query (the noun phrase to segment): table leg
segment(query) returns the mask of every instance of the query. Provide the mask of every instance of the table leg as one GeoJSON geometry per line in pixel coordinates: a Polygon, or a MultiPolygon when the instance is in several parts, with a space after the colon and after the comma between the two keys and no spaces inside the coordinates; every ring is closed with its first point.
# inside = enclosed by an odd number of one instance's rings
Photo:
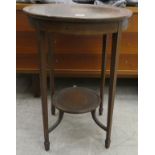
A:
{"type": "Polygon", "coordinates": [[[112,45],[111,58],[110,75],[110,84],[109,91],[108,106],[107,123],[107,130],[105,143],[105,147],[108,148],[110,147],[111,137],[112,121],[113,114],[114,102],[115,92],[116,88],[117,72],[118,61],[119,53],[119,44],[120,36],[120,32],[118,31],[117,33],[113,33],[112,36],[112,45]]]}
{"type": "Polygon", "coordinates": [[[44,31],[39,31],[41,32],[38,32],[39,37],[37,38],[39,38],[38,43],[40,58],[40,86],[41,94],[42,108],[43,124],[44,132],[44,136],[45,142],[44,140],[45,150],[49,150],[50,146],[49,138],[48,127],[48,111],[47,94],[47,72],[46,68],[47,70],[46,61],[46,50],[45,52],[46,46],[46,35],[44,31]]]}
{"type": "Polygon", "coordinates": [[[99,110],[99,115],[102,115],[103,111],[103,107],[104,93],[105,78],[106,74],[106,65],[107,53],[106,55],[107,49],[107,34],[105,34],[104,36],[103,34],[102,49],[102,58],[101,62],[102,60],[101,67],[101,77],[100,92],[100,100],[101,98],[99,110]]]}
{"type": "Polygon", "coordinates": [[[49,61],[48,59],[50,66],[50,87],[51,101],[51,114],[54,115],[55,115],[55,106],[53,104],[53,100],[52,100],[54,93],[54,49],[53,45],[54,47],[53,39],[51,39],[51,33],[48,33],[48,49],[49,61]]]}
{"type": "Polygon", "coordinates": [[[54,80],[53,75],[50,75],[50,79],[51,91],[51,114],[54,115],[55,115],[55,106],[53,105],[52,100],[54,93],[54,80]]]}

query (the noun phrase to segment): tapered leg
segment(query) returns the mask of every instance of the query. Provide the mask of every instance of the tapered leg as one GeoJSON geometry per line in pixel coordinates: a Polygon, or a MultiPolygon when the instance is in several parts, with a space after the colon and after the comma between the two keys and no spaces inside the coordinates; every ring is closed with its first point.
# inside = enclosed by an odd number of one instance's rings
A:
{"type": "Polygon", "coordinates": [[[44,132],[44,136],[45,142],[44,140],[45,150],[49,150],[50,146],[49,138],[48,127],[48,111],[47,94],[47,72],[46,67],[47,69],[46,62],[46,50],[45,52],[46,46],[46,36],[44,31],[40,31],[39,33],[38,31],[39,38],[38,36],[39,40],[38,43],[40,58],[40,88],[41,92],[42,108],[43,124],[44,132]]]}
{"type": "Polygon", "coordinates": [[[53,38],[51,41],[51,36],[49,32],[48,35],[48,52],[49,58],[48,62],[49,60],[50,70],[50,87],[51,101],[51,114],[54,115],[55,115],[55,106],[53,104],[52,100],[54,93],[54,53],[53,42],[53,38]]]}
{"type": "Polygon", "coordinates": [[[116,32],[118,33],[113,33],[112,38],[112,47],[111,58],[110,75],[110,84],[109,91],[108,108],[107,125],[107,130],[105,143],[105,147],[108,148],[110,147],[111,137],[112,121],[113,113],[114,103],[115,91],[116,87],[117,71],[118,62],[119,50],[120,31],[116,32]]]}
{"type": "Polygon", "coordinates": [[[101,71],[101,77],[100,92],[100,104],[99,111],[99,115],[102,115],[103,111],[103,107],[104,93],[105,78],[106,74],[106,61],[107,57],[106,59],[107,45],[107,35],[105,35],[107,34],[103,35],[102,48],[102,56],[101,71]]]}
{"type": "Polygon", "coordinates": [[[55,107],[52,102],[52,100],[54,93],[54,81],[53,74],[52,76],[50,72],[50,78],[51,92],[51,114],[54,115],[55,115],[55,107]]]}

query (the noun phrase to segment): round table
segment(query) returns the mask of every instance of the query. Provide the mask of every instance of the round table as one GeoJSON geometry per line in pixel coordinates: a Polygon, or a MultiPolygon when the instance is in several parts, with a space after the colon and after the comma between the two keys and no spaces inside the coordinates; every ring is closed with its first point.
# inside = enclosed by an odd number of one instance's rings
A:
{"type": "Polygon", "coordinates": [[[114,104],[114,100],[116,85],[117,73],[117,69],[119,53],[119,42],[122,30],[127,28],[128,23],[128,19],[132,14],[132,12],[126,9],[113,7],[108,5],[98,6],[82,4],[75,4],[71,5],[61,4],[38,4],[25,7],[23,10],[28,16],[30,22],[32,26],[36,29],[38,37],[38,47],[40,62],[40,85],[41,89],[42,109],[45,142],[44,143],[46,150],[49,150],[50,146],[49,137],[49,133],[56,128],[61,121],[63,117],[64,112],[74,114],[79,114],[89,112],[91,112],[93,119],[99,127],[106,131],[105,147],[109,149],[110,143],[111,132],[112,124],[112,120],[114,104]],[[54,89],[54,48],[53,50],[54,41],[52,35],[60,33],[78,35],[103,35],[102,57],[101,70],[101,75],[100,94],[98,94],[93,90],[87,88],[81,87],[72,87],[63,89],[55,94],[54,89]],[[106,62],[107,56],[106,57],[108,34],[112,34],[111,62],[110,69],[110,84],[109,89],[108,104],[107,125],[103,125],[96,117],[96,110],[99,106],[99,114],[102,115],[103,109],[103,100],[105,77],[106,66],[106,62]],[[48,128],[48,115],[47,92],[47,69],[50,69],[50,77],[51,99],[51,111],[54,116],[55,112],[55,108],[59,110],[59,114],[58,119],[55,124],[48,128]]]}

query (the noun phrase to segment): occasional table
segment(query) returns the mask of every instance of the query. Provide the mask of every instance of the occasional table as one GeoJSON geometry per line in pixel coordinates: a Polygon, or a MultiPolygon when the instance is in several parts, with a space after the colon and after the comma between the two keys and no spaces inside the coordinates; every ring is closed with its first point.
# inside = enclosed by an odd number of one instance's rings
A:
{"type": "Polygon", "coordinates": [[[38,37],[38,47],[40,62],[40,86],[41,90],[42,110],[43,119],[44,135],[44,140],[45,150],[49,150],[50,146],[49,137],[49,133],[57,127],[61,121],[63,117],[64,113],[76,114],[80,114],[84,113],[91,112],[92,117],[96,124],[104,130],[106,131],[105,147],[109,148],[111,140],[112,119],[113,113],[115,92],[116,86],[117,72],[117,68],[119,53],[119,42],[122,30],[127,28],[128,22],[128,18],[132,16],[132,12],[126,9],[118,8],[106,5],[100,6],[89,5],[83,4],[74,4],[70,5],[62,4],[36,4],[38,5],[33,5],[23,8],[24,12],[28,15],[29,20],[32,26],[36,29],[38,37]],[[78,35],[101,35],[103,36],[101,72],[100,94],[98,94],[93,90],[87,88],[81,87],[73,87],[65,88],[55,94],[54,85],[54,40],[53,36],[58,33],[78,35]],[[99,114],[102,115],[103,109],[103,100],[105,77],[106,65],[107,53],[106,55],[107,47],[107,36],[112,33],[111,59],[110,72],[110,81],[108,103],[108,108],[107,121],[106,125],[99,121],[96,116],[96,110],[99,106],[99,114]],[[51,99],[51,111],[54,116],[55,112],[55,108],[59,110],[59,115],[57,120],[50,128],[48,125],[48,115],[47,92],[47,70],[50,70],[50,77],[51,99]]]}

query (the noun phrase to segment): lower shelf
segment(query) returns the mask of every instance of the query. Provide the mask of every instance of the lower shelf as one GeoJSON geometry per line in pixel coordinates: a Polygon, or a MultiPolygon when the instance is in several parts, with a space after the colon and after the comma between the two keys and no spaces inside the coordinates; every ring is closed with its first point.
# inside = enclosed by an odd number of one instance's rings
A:
{"type": "Polygon", "coordinates": [[[100,102],[100,98],[98,94],[94,91],[90,89],[82,87],[71,87],[63,89],[57,93],[53,96],[53,103],[56,108],[64,112],[75,114],[79,114],[93,111],[94,110],[98,107],[100,102]]]}

